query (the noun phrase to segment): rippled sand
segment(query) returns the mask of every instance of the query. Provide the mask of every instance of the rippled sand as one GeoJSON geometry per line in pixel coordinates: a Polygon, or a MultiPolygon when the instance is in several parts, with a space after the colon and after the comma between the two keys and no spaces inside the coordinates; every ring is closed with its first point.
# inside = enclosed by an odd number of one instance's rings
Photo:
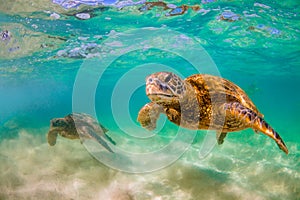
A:
{"type": "MultiPolygon", "coordinates": [[[[108,168],[93,158],[77,140],[71,141],[60,137],[55,147],[48,146],[44,134],[34,135],[22,129],[17,138],[3,140],[0,145],[1,174],[0,179],[0,199],[7,199],[103,199],[121,200],[138,199],[245,199],[296,199],[300,198],[299,189],[299,184],[300,177],[299,172],[295,171],[288,166],[276,166],[279,164],[273,164],[271,159],[264,159],[248,164],[241,158],[235,158],[234,150],[227,146],[223,150],[227,153],[217,152],[223,149],[217,148],[214,153],[203,160],[196,160],[196,145],[191,148],[184,157],[171,166],[155,172],[146,174],[129,174],[108,168]]],[[[290,163],[298,164],[281,157],[283,165],[290,163]]],[[[42,132],[47,129],[36,130],[42,132]]]]}

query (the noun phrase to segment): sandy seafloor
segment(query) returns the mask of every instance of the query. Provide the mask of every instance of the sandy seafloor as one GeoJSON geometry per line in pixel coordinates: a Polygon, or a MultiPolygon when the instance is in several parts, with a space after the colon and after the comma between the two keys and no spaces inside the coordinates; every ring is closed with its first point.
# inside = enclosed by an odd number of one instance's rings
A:
{"type": "MultiPolygon", "coordinates": [[[[185,14],[177,16],[168,16],[169,10],[157,7],[147,11],[140,11],[144,2],[138,2],[134,5],[128,1],[116,3],[111,2],[103,7],[81,5],[78,9],[67,9],[50,1],[6,1],[0,0],[0,31],[9,30],[9,39],[1,35],[0,50],[0,199],[110,199],[115,200],[174,199],[258,199],[300,199],[300,139],[299,134],[300,92],[300,32],[299,3],[295,1],[172,1],[168,1],[170,8],[184,4],[201,6],[199,11],[189,9],[185,14]],[[196,61],[204,56],[208,56],[204,63],[218,67],[211,72],[228,79],[243,88],[274,129],[281,135],[289,150],[289,154],[285,156],[271,139],[262,134],[255,134],[251,129],[229,134],[222,146],[216,146],[204,157],[199,156],[205,139],[205,131],[199,131],[184,154],[173,163],[158,170],[145,173],[127,173],[109,167],[95,159],[78,140],[71,140],[59,137],[55,146],[49,147],[46,138],[50,119],[64,116],[72,112],[85,109],[74,107],[74,92],[77,88],[78,74],[82,68],[87,69],[88,76],[83,79],[83,83],[91,83],[98,69],[105,71],[97,83],[94,106],[99,121],[110,130],[108,134],[117,142],[116,147],[134,153],[157,150],[172,142],[178,132],[176,126],[163,120],[159,125],[164,127],[154,132],[155,140],[138,140],[137,136],[144,133],[136,122],[137,112],[148,100],[144,92],[145,86],[143,82],[147,73],[164,70],[165,65],[186,77],[196,72],[186,57],[196,52],[190,44],[196,44],[208,52],[192,58],[196,61]],[[89,13],[90,19],[83,20],[75,16],[79,13],[89,13]],[[142,41],[154,48],[136,49],[142,41]],[[112,57],[116,60],[108,66],[104,66],[105,59],[112,57]],[[146,31],[147,35],[134,35],[146,31]],[[129,111],[130,115],[123,115],[124,111],[129,111]],[[175,49],[183,54],[174,54],[175,49]],[[128,88],[133,90],[126,94],[128,88]],[[92,65],[98,62],[102,64],[92,65]]],[[[82,105],[90,105],[88,89],[79,92],[82,105]]],[[[160,154],[155,158],[163,162],[173,151],[160,154]]],[[[205,73],[207,68],[203,67],[198,72],[205,73]]],[[[145,171],[150,166],[144,165],[145,171]]]]}

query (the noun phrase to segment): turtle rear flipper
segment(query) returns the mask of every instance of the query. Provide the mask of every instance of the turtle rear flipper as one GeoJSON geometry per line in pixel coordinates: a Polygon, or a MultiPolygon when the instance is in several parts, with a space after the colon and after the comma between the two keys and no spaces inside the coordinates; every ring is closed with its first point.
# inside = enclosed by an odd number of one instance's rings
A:
{"type": "Polygon", "coordinates": [[[99,124],[101,128],[101,130],[102,130],[105,137],[108,141],[114,145],[116,145],[116,143],[110,136],[106,134],[109,130],[103,126],[104,125],[99,124]]]}
{"type": "Polygon", "coordinates": [[[106,139],[110,141],[113,145],[116,145],[116,142],[109,136],[105,133],[104,134],[106,139]]]}
{"type": "Polygon", "coordinates": [[[114,153],[114,152],[107,143],[101,136],[96,136],[95,138],[97,141],[99,143],[107,150],[112,153],[114,153]]]}
{"type": "Polygon", "coordinates": [[[234,102],[235,103],[225,103],[224,106],[225,111],[227,116],[231,116],[229,117],[231,118],[235,117],[237,122],[242,122],[242,124],[246,127],[252,128],[253,129],[257,131],[259,131],[273,139],[277,144],[279,148],[287,154],[288,154],[288,150],[285,144],[282,139],[276,131],[261,117],[251,110],[245,107],[238,103],[234,102]]]}
{"type": "Polygon", "coordinates": [[[57,131],[49,131],[47,135],[47,139],[48,143],[50,146],[54,146],[56,144],[57,136],[58,135],[57,131]]]}
{"type": "Polygon", "coordinates": [[[216,135],[218,144],[220,145],[223,144],[225,138],[227,134],[226,132],[217,132],[216,135]]]}
{"type": "Polygon", "coordinates": [[[96,140],[99,144],[100,144],[107,150],[112,153],[114,153],[114,152],[109,146],[103,137],[104,136],[101,136],[105,133],[99,133],[98,135],[98,133],[94,132],[91,128],[87,127],[86,128],[84,133],[79,132],[80,138],[81,138],[81,142],[82,142],[87,138],[96,140]],[[100,134],[101,134],[100,136],[99,134],[100,134]]]}

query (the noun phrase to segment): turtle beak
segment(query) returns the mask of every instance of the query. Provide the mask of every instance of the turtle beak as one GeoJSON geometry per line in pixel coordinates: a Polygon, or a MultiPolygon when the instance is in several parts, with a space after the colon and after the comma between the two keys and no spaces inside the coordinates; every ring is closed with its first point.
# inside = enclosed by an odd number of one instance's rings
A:
{"type": "Polygon", "coordinates": [[[146,94],[147,96],[155,93],[155,86],[152,84],[147,83],[146,88],[146,94]]]}
{"type": "Polygon", "coordinates": [[[154,77],[153,79],[151,75],[147,77],[146,80],[146,95],[149,95],[155,93],[155,82],[154,77]]]}
{"type": "Polygon", "coordinates": [[[53,119],[50,121],[51,127],[55,127],[59,125],[59,120],[60,119],[57,118],[53,119]]]}

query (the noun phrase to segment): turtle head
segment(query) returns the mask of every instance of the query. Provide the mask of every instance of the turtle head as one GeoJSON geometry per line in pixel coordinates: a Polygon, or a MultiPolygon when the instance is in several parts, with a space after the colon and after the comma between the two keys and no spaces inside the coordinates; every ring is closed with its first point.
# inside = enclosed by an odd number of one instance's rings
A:
{"type": "Polygon", "coordinates": [[[185,94],[186,90],[186,87],[184,81],[179,77],[173,73],[169,72],[158,72],[153,74],[152,74],[146,78],[146,93],[150,100],[157,103],[163,103],[165,104],[177,101],[182,98],[185,94]]]}
{"type": "Polygon", "coordinates": [[[49,131],[47,135],[47,139],[50,146],[52,146],[56,144],[57,135],[62,133],[63,132],[68,129],[68,122],[64,119],[66,118],[55,118],[50,121],[50,127],[49,131]]]}
{"type": "Polygon", "coordinates": [[[61,131],[67,129],[69,126],[68,120],[67,122],[65,118],[55,118],[51,120],[50,123],[50,129],[52,130],[61,131]]]}

